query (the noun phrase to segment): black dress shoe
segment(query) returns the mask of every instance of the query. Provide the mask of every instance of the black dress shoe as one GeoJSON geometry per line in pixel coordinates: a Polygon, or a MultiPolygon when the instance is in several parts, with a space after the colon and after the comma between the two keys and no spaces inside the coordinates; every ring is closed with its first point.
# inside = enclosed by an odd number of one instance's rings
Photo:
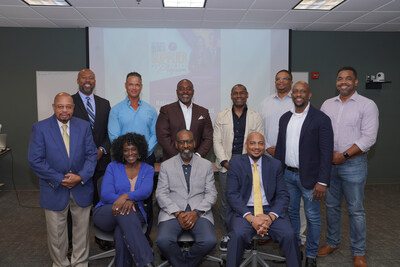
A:
{"type": "Polygon", "coordinates": [[[95,241],[99,246],[99,248],[105,251],[107,251],[114,248],[115,246],[114,242],[102,240],[96,237],[95,236],[95,241]]]}
{"type": "Polygon", "coordinates": [[[306,257],[305,267],[317,267],[317,263],[316,258],[312,258],[306,257]]]}

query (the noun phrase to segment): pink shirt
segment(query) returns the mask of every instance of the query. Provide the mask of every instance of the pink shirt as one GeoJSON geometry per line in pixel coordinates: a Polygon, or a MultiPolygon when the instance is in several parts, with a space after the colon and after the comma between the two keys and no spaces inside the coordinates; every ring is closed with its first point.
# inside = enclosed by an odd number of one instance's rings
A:
{"type": "Polygon", "coordinates": [[[364,152],[367,152],[371,146],[375,144],[379,125],[379,113],[377,105],[372,100],[360,95],[356,91],[347,101],[342,102],[339,95],[325,101],[320,109],[331,118],[334,135],[334,150],[342,153],[355,144],[364,152]]]}

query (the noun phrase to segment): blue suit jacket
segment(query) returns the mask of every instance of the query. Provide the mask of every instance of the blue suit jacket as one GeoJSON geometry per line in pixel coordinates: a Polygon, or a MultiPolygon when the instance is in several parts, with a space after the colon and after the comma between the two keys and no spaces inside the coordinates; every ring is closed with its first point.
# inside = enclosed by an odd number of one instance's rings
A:
{"type": "Polygon", "coordinates": [[[92,178],[97,161],[97,150],[94,143],[89,123],[83,120],[73,117],[70,119],[70,157],[68,157],[59,126],[58,126],[56,117],[54,116],[38,122],[33,125],[28,155],[28,159],[32,169],[40,179],[39,181],[40,189],[40,205],[46,209],[59,211],[64,209],[67,205],[69,201],[71,192],[76,202],[79,206],[84,207],[91,205],[93,200],[93,187],[92,178]],[[70,190],[60,184],[64,177],[69,172],[82,176],[83,183],[78,183],[75,187],[70,190]]]}
{"type": "MultiPolygon", "coordinates": [[[[333,132],[330,118],[324,113],[310,105],[310,107],[301,129],[299,145],[299,169],[300,179],[303,186],[308,189],[313,189],[316,183],[319,182],[329,185],[330,179],[330,173],[333,155],[333,132]]],[[[283,167],[285,167],[286,144],[286,138],[287,126],[292,115],[292,111],[289,111],[281,116],[279,123],[279,131],[275,154],[275,158],[281,160],[283,167]]]]}
{"type": "MultiPolygon", "coordinates": [[[[229,169],[227,175],[227,199],[231,209],[228,213],[227,220],[229,221],[233,213],[242,217],[245,213],[250,212],[247,203],[250,197],[252,188],[252,171],[248,154],[244,154],[234,158],[233,157],[229,163],[229,169]]],[[[262,178],[266,197],[271,207],[270,211],[276,213],[281,217],[285,217],[289,201],[289,196],[283,176],[283,173],[281,165],[279,161],[264,155],[262,157],[262,178]]]]}

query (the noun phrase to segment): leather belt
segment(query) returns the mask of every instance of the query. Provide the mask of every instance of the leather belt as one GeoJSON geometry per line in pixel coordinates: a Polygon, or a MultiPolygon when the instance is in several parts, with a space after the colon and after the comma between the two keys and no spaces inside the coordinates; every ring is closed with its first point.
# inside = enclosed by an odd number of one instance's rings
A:
{"type": "Polygon", "coordinates": [[[286,166],[286,169],[292,172],[297,173],[299,172],[299,169],[294,167],[286,166]]]}

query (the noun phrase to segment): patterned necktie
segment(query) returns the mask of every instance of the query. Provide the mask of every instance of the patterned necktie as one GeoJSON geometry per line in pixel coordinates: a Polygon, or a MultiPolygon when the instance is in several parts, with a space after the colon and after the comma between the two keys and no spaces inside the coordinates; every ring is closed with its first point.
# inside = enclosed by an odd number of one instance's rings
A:
{"type": "Polygon", "coordinates": [[[69,137],[69,136],[67,132],[67,127],[69,127],[66,124],[62,125],[62,127],[63,131],[62,136],[67,152],[69,158],[70,153],[69,155],[70,142],[69,137]]]}
{"type": "Polygon", "coordinates": [[[87,108],[87,110],[90,122],[90,125],[92,129],[94,128],[94,124],[95,116],[93,108],[89,100],[90,100],[90,97],[87,96],[86,98],[87,100],[86,104],[87,108]]]}
{"type": "Polygon", "coordinates": [[[252,164],[254,168],[253,173],[253,187],[254,207],[254,215],[263,214],[262,196],[261,193],[260,179],[259,174],[257,168],[257,163],[253,163],[255,164],[252,164]]]}

